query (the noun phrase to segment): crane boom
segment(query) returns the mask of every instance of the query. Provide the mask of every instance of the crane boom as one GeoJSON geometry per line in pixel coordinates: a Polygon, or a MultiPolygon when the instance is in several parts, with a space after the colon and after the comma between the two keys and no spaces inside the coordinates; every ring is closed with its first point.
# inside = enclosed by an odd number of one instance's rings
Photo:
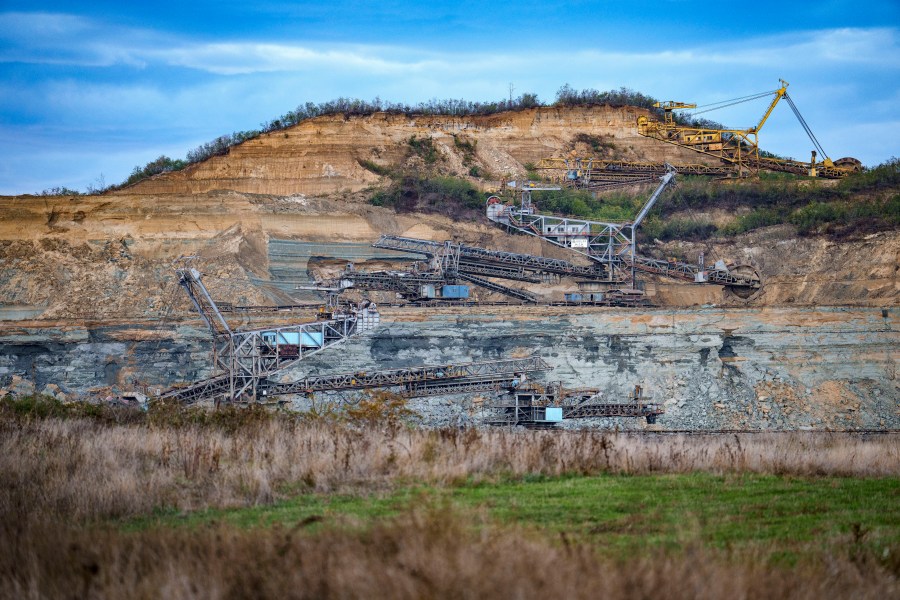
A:
{"type": "MultiPolygon", "coordinates": [[[[738,175],[742,176],[748,172],[754,173],[764,169],[831,178],[845,177],[861,169],[861,162],[847,156],[836,163],[829,158],[787,92],[788,82],[779,78],[781,87],[776,90],[714,103],[713,108],[707,108],[694,115],[762,98],[774,93],[774,97],[756,125],[746,129],[718,129],[676,124],[672,111],[687,108],[693,105],[671,101],[655,103],[656,107],[665,110],[663,122],[652,120],[646,115],[639,116],[637,120],[638,134],[653,138],[717,158],[735,166],[738,175]],[[758,134],[782,98],[787,102],[816,149],[825,158],[819,163],[815,163],[815,154],[809,163],[788,159],[778,159],[760,156],[758,134]]],[[[643,170],[639,167],[623,166],[633,174],[643,170]]],[[[601,177],[592,174],[597,180],[601,177]]]]}
{"type": "Polygon", "coordinates": [[[202,281],[199,271],[193,268],[177,269],[178,282],[185,290],[194,306],[214,336],[230,335],[232,331],[202,281]]]}
{"type": "Polygon", "coordinates": [[[775,96],[764,114],[756,126],[750,129],[749,132],[754,133],[758,133],[771,114],[775,107],[781,99],[781,98],[786,96],[786,91],[789,84],[781,78],[780,80],[782,87],[775,91],[775,96]]]}
{"type": "MultiPolygon", "coordinates": [[[[537,213],[533,207],[524,208],[501,203],[497,197],[489,198],[486,210],[488,219],[511,230],[542,238],[552,244],[563,247],[584,255],[601,265],[610,278],[623,275],[626,270],[630,272],[630,280],[634,286],[636,270],[702,283],[711,283],[724,285],[742,297],[749,297],[761,288],[761,282],[757,273],[745,273],[730,271],[723,262],[721,268],[707,270],[704,265],[695,265],[673,261],[660,261],[638,255],[636,251],[636,230],[658,200],[665,189],[674,182],[676,173],[669,167],[669,171],[660,178],[660,183],[632,222],[610,223],[553,216],[537,213]]],[[[408,251],[408,247],[404,244],[400,249],[408,251]]],[[[378,240],[383,243],[389,240],[378,240]]]]}
{"type": "Polygon", "coordinates": [[[667,186],[674,181],[675,176],[675,172],[671,165],[666,164],[668,171],[661,179],[661,182],[657,188],[645,204],[637,216],[632,224],[632,228],[637,228],[655,204],[658,199],[667,186]]]}

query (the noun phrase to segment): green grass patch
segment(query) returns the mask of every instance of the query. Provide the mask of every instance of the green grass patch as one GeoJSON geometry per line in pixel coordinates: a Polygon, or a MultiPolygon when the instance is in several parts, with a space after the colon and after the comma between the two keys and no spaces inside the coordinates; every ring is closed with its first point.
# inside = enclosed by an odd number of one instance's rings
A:
{"type": "Polygon", "coordinates": [[[475,159],[477,144],[477,140],[464,138],[456,134],[452,134],[454,145],[462,154],[462,162],[464,166],[471,166],[475,159]]]}
{"type": "Polygon", "coordinates": [[[573,142],[586,144],[591,150],[594,155],[601,156],[614,153],[616,149],[616,145],[612,140],[612,136],[593,135],[582,132],[577,134],[573,138],[573,142]]]}
{"type": "Polygon", "coordinates": [[[532,196],[541,213],[577,217],[605,222],[617,222],[630,220],[636,216],[646,199],[642,197],[620,193],[611,193],[596,198],[587,190],[565,188],[560,190],[532,192],[532,196]]]}
{"type": "Polygon", "coordinates": [[[412,174],[394,177],[390,186],[385,189],[376,191],[369,201],[372,205],[390,207],[399,212],[422,212],[442,214],[452,218],[473,220],[483,218],[485,195],[467,180],[448,176],[420,176],[412,174]]]}
{"type": "Polygon", "coordinates": [[[388,493],[365,495],[302,494],[271,506],[177,514],[161,513],[123,525],[127,529],[180,526],[193,527],[218,521],[242,527],[266,527],[279,524],[315,523],[315,527],[358,525],[363,526],[418,508],[446,506],[466,512],[483,513],[497,523],[522,527],[539,533],[591,543],[604,552],[620,555],[659,549],[676,550],[690,544],[719,549],[767,549],[787,561],[838,545],[856,544],[878,553],[900,550],[900,482],[897,478],[873,479],[847,478],[791,478],[757,475],[723,477],[708,474],[539,478],[463,485],[458,487],[409,486],[388,493]]]}
{"type": "Polygon", "coordinates": [[[392,176],[392,171],[389,167],[378,164],[370,160],[364,159],[358,159],[357,161],[360,166],[369,171],[381,176],[392,176]]]}
{"type": "Polygon", "coordinates": [[[420,157],[426,165],[434,165],[441,157],[437,148],[434,144],[433,139],[429,137],[418,138],[414,135],[407,140],[407,142],[411,154],[420,157]]]}
{"type": "Polygon", "coordinates": [[[514,482],[492,486],[480,486],[455,492],[453,496],[473,505],[486,505],[496,519],[579,537],[602,539],[604,544],[623,550],[652,546],[676,548],[687,542],[699,541],[706,545],[720,548],[774,542],[783,547],[803,546],[811,542],[824,544],[851,533],[857,527],[883,542],[900,543],[900,508],[895,506],[900,495],[900,483],[895,479],[802,479],[765,476],[720,477],[703,474],[688,475],[579,477],[539,482],[514,482]]]}
{"type": "MultiPolygon", "coordinates": [[[[699,241],[715,237],[728,237],[771,225],[792,224],[802,235],[825,233],[840,235],[871,232],[896,228],[900,222],[900,160],[892,158],[881,165],[852,175],[837,183],[785,173],[761,173],[759,179],[724,184],[711,178],[687,176],[680,177],[677,186],[663,196],[641,227],[642,233],[646,238],[666,241],[678,239],[699,241]],[[701,212],[714,209],[729,211],[736,215],[727,223],[719,225],[702,216],[689,216],[693,212],[701,212]]],[[[601,193],[595,198],[585,190],[564,189],[559,191],[533,193],[538,212],[609,222],[621,222],[633,219],[646,201],[648,192],[628,193],[620,191],[601,193]]]]}

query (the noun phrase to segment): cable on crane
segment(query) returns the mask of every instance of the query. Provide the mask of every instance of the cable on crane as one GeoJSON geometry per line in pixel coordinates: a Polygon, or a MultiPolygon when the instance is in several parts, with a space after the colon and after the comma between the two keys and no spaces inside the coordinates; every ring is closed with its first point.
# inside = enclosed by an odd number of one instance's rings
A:
{"type": "Polygon", "coordinates": [[[707,112],[711,110],[715,110],[729,106],[757,99],[776,93],[779,90],[772,90],[770,91],[762,92],[732,99],[697,106],[696,108],[706,108],[707,110],[699,112],[707,112]]]}
{"type": "Polygon", "coordinates": [[[829,158],[827,154],[815,136],[793,101],[786,92],[783,97],[785,98],[803,128],[819,152],[827,159],[829,158]]]}

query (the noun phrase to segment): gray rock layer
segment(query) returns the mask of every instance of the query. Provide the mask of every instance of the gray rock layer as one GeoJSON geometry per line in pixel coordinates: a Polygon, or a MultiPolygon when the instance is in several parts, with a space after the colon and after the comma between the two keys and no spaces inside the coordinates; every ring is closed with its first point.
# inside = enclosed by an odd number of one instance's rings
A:
{"type": "MultiPolygon", "coordinates": [[[[897,379],[897,309],[843,308],[799,309],[661,309],[634,311],[581,308],[496,307],[487,312],[468,309],[387,309],[379,330],[313,356],[280,378],[286,380],[317,373],[395,368],[413,365],[478,361],[539,354],[555,368],[539,377],[543,381],[559,380],[567,387],[599,387],[608,401],[623,401],[636,383],[667,410],[657,423],[662,429],[694,429],[897,428],[900,424],[900,386],[897,379]]],[[[0,338],[0,386],[14,374],[32,380],[39,389],[54,383],[66,394],[84,393],[102,386],[127,386],[135,380],[159,388],[181,381],[191,381],[210,375],[208,336],[198,325],[181,324],[146,341],[149,326],[138,325],[56,329],[23,328],[0,338]]],[[[478,399],[455,397],[412,401],[424,424],[441,425],[478,420],[478,399]]],[[[646,427],[642,421],[594,421],[568,424],[572,426],[646,427]]],[[[347,400],[348,396],[324,397],[316,402],[347,400]]],[[[310,405],[307,400],[297,400],[298,408],[310,405]]]]}

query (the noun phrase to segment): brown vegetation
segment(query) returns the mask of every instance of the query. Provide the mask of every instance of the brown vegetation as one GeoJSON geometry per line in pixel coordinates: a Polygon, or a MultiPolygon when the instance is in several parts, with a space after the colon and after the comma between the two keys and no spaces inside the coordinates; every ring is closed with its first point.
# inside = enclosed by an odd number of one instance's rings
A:
{"type": "Polygon", "coordinates": [[[140,515],[162,507],[187,510],[268,503],[299,489],[321,492],[381,489],[412,480],[445,484],[538,474],[548,476],[617,473],[627,474],[709,472],[747,472],[792,475],[891,476],[900,473],[900,446],[894,436],[877,436],[869,440],[842,434],[804,432],[773,434],[650,436],[589,432],[520,432],[500,430],[410,430],[393,426],[356,428],[326,423],[305,423],[294,419],[253,416],[241,428],[228,421],[193,424],[191,420],[169,420],[169,424],[108,425],[92,420],[42,420],[6,422],[0,431],[0,514],[84,521],[140,515]]]}
{"type": "Polygon", "coordinates": [[[198,510],[203,508],[266,504],[302,491],[374,491],[418,481],[444,485],[538,474],[546,475],[615,473],[760,472],[799,475],[897,475],[900,451],[894,437],[878,436],[871,439],[826,433],[671,437],[582,432],[515,432],[500,430],[410,430],[398,425],[395,409],[371,418],[369,407],[360,406],[355,425],[337,424],[324,417],[314,422],[257,410],[208,413],[178,410],[152,411],[149,416],[127,411],[100,411],[58,415],[5,411],[0,418],[0,570],[0,597],[405,597],[468,596],[650,597],[665,589],[667,597],[888,597],[898,592],[896,577],[868,554],[843,551],[823,563],[806,561],[792,570],[772,567],[766,554],[715,552],[698,544],[673,553],[658,552],[628,560],[599,555],[590,544],[495,525],[482,514],[462,514],[438,504],[360,529],[357,523],[309,529],[319,518],[300,519],[292,528],[245,529],[223,524],[185,528],[154,528],[128,533],[118,530],[117,519],[149,515],[160,509],[198,510]]]}
{"type": "Polygon", "coordinates": [[[4,543],[5,552],[0,553],[0,594],[6,597],[161,598],[421,598],[425,597],[606,598],[805,598],[840,597],[866,599],[897,597],[897,580],[869,560],[840,557],[821,565],[802,564],[792,569],[775,568],[753,555],[728,557],[691,547],[675,554],[660,554],[627,561],[600,558],[589,546],[570,542],[564,537],[556,541],[482,523],[475,529],[470,517],[434,510],[413,513],[367,530],[329,529],[311,533],[306,529],[313,519],[298,522],[294,527],[246,530],[218,525],[197,529],[158,529],[126,534],[107,529],[80,530],[36,529],[4,543]]]}

